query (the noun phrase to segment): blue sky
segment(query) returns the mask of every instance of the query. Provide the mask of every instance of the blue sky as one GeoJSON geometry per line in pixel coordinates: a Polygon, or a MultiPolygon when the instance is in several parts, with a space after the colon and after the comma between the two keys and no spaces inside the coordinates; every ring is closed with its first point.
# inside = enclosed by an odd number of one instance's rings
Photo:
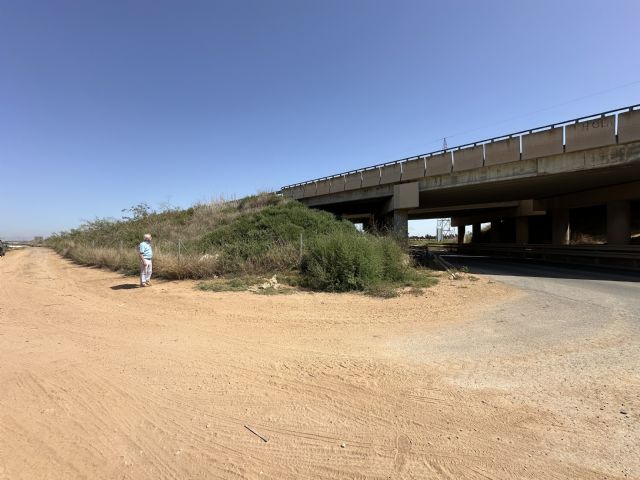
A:
{"type": "MultiPolygon", "coordinates": [[[[387,1],[365,0],[102,1],[0,0],[0,238],[31,237],[75,227],[84,219],[121,216],[121,210],[143,201],[155,207],[165,204],[184,206],[218,197],[237,197],[324,175],[435,150],[446,136],[449,146],[640,102],[640,53],[637,32],[640,4],[636,1],[387,1]]],[[[433,230],[432,223],[411,224],[415,233],[433,230]]]]}

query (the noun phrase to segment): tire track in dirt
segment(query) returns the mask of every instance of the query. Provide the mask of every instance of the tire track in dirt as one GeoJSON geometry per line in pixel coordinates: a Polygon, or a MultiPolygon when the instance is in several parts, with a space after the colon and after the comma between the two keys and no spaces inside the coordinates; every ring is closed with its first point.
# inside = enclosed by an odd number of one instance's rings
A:
{"type": "Polygon", "coordinates": [[[389,348],[390,337],[435,331],[452,324],[464,329],[472,319],[459,319],[459,309],[489,310],[501,298],[515,297],[506,287],[481,281],[464,283],[466,299],[459,296],[460,284],[446,280],[420,298],[406,297],[385,301],[354,295],[299,294],[279,297],[263,297],[242,293],[212,294],[193,290],[193,282],[160,282],[150,289],[114,290],[110,287],[135,282],[113,273],[72,265],[46,250],[32,249],[8,255],[0,266],[0,475],[13,479],[55,478],[132,479],[232,478],[249,479],[524,478],[600,478],[601,472],[562,461],[550,454],[537,424],[559,431],[563,424],[543,410],[511,403],[502,390],[470,389],[451,383],[445,373],[467,369],[468,363],[427,363],[405,358],[389,348]],[[247,423],[269,439],[266,444],[243,428],[247,423]]]}

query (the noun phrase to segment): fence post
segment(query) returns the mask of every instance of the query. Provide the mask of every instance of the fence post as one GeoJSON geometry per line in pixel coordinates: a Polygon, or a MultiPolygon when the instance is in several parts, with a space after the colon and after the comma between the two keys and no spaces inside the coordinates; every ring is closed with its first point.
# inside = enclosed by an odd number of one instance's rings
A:
{"type": "Polygon", "coordinates": [[[178,255],[180,258],[181,254],[181,239],[179,239],[178,242],[178,255]]]}

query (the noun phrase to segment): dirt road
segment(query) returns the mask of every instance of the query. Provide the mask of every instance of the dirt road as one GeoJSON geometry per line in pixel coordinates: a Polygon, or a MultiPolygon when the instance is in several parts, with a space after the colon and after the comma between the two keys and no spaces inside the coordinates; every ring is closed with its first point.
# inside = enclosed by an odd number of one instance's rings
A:
{"type": "Polygon", "coordinates": [[[637,320],[621,307],[600,323],[580,329],[578,322],[537,322],[539,311],[554,308],[554,296],[543,297],[482,277],[478,280],[445,280],[419,297],[379,300],[357,295],[299,294],[270,297],[246,293],[215,293],[194,291],[192,282],[161,282],[148,289],[129,288],[136,281],[110,272],[74,266],[45,249],[26,249],[0,259],[0,479],[147,479],[246,478],[250,479],[525,478],[638,478],[640,390],[638,332],[629,326],[637,320]],[[246,424],[267,439],[266,443],[245,428],[246,424]]]}

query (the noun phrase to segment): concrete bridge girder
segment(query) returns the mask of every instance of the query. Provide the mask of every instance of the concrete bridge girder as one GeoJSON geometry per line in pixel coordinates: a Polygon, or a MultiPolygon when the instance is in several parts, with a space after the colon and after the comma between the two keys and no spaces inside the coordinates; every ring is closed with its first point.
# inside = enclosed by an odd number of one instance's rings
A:
{"type": "MultiPolygon", "coordinates": [[[[640,141],[623,145],[615,145],[505,163],[501,163],[420,178],[412,182],[379,184],[370,187],[339,191],[300,199],[307,205],[332,211],[337,214],[349,214],[372,218],[370,225],[383,225],[404,235],[408,230],[408,219],[453,217],[453,225],[495,221],[502,219],[551,215],[550,236],[555,244],[566,244],[569,240],[568,209],[588,204],[604,204],[640,197],[640,141]]],[[[515,225],[517,242],[526,243],[529,235],[524,233],[529,220],[517,220],[515,225]]],[[[610,217],[623,220],[612,221],[611,225],[619,225],[627,217],[624,208],[612,206],[610,217]]],[[[622,232],[614,236],[617,242],[624,241],[625,233],[617,227],[622,232]]],[[[363,183],[363,175],[359,174],[359,185],[363,183]]],[[[424,167],[429,172],[429,158],[424,167]]],[[[419,163],[415,170],[421,171],[419,163]]],[[[496,163],[500,157],[496,154],[496,163]]]]}

